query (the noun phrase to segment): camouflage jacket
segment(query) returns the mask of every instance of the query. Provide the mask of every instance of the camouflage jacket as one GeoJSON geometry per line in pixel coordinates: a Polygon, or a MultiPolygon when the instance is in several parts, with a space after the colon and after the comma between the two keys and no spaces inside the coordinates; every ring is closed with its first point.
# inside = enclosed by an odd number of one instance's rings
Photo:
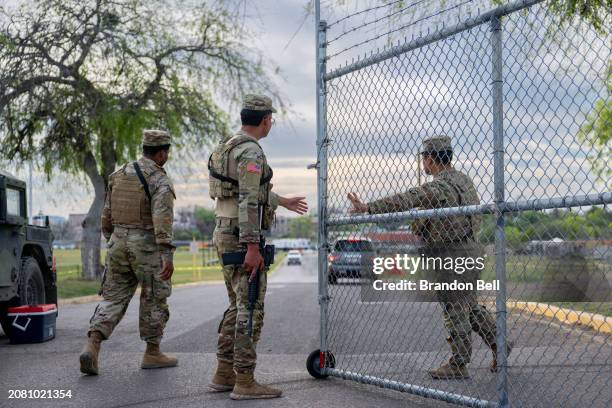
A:
{"type": "MultiPolygon", "coordinates": [[[[264,229],[269,228],[279,201],[279,196],[273,192],[271,183],[260,184],[263,175],[271,174],[271,169],[268,164],[263,150],[255,138],[240,130],[234,137],[247,137],[250,141],[239,144],[230,151],[227,166],[230,177],[238,180],[237,192],[227,197],[216,197],[216,213],[217,217],[238,218],[239,234],[239,243],[252,243],[259,242],[260,238],[259,205],[265,205],[266,210],[263,221],[264,229]]],[[[224,141],[228,142],[231,138],[224,141]]]]}
{"type": "MultiPolygon", "coordinates": [[[[433,181],[426,183],[419,187],[412,188],[405,192],[397,194],[368,203],[368,207],[371,214],[382,213],[401,212],[416,208],[426,209],[475,205],[480,203],[479,196],[472,180],[465,174],[452,168],[440,172],[435,176],[433,181]]],[[[476,215],[460,216],[428,218],[415,220],[412,226],[414,233],[420,236],[428,246],[452,242],[459,242],[468,240],[475,241],[479,230],[480,217],[476,215]]]]}
{"type": "Polygon", "coordinates": [[[141,199],[141,205],[145,208],[140,208],[140,223],[128,222],[117,222],[117,220],[125,220],[124,217],[113,216],[112,199],[114,189],[118,189],[118,183],[124,183],[124,176],[136,177],[136,172],[132,163],[125,164],[110,176],[109,183],[101,219],[102,231],[106,239],[110,239],[115,226],[129,228],[139,228],[153,231],[157,245],[163,258],[171,260],[174,247],[172,243],[173,235],[174,203],[176,196],[172,182],[163,168],[159,166],[151,159],[143,157],[137,161],[147,182],[151,198],[150,203],[144,191],[133,193],[134,197],[125,197],[132,200],[134,206],[138,207],[138,200],[141,199]]]}

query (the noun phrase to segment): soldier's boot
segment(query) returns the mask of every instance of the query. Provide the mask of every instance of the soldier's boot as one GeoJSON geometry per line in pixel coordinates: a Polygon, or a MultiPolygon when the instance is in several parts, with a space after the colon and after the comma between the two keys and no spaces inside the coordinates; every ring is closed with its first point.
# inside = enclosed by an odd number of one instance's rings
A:
{"type": "Polygon", "coordinates": [[[465,365],[460,365],[449,363],[447,363],[436,369],[428,370],[429,375],[434,379],[442,379],[446,380],[455,379],[466,379],[470,378],[469,373],[465,365]]]}
{"type": "Polygon", "coordinates": [[[217,369],[209,385],[209,391],[214,392],[221,392],[232,391],[236,382],[236,376],[233,370],[233,363],[222,361],[218,361],[217,369]]]}
{"type": "Polygon", "coordinates": [[[80,355],[80,371],[85,374],[90,375],[98,375],[98,359],[100,348],[101,342],[103,338],[102,334],[98,331],[93,331],[88,334],[88,340],[83,349],[80,355]]]}
{"type": "Polygon", "coordinates": [[[256,382],[253,373],[236,373],[236,382],[230,397],[231,399],[236,400],[264,399],[277,398],[282,395],[282,391],[256,382]]]}
{"type": "Polygon", "coordinates": [[[178,361],[176,357],[170,355],[166,355],[161,352],[158,344],[148,343],[144,354],[141,366],[142,369],[151,369],[160,368],[173,367],[177,365],[178,361]]]}
{"type": "MultiPolygon", "coordinates": [[[[492,373],[495,373],[497,370],[497,347],[495,343],[494,342],[491,346],[491,350],[493,355],[493,358],[490,364],[489,368],[492,373]]],[[[506,345],[506,356],[507,358],[510,354],[513,348],[514,344],[512,341],[508,341],[506,345]]]]}

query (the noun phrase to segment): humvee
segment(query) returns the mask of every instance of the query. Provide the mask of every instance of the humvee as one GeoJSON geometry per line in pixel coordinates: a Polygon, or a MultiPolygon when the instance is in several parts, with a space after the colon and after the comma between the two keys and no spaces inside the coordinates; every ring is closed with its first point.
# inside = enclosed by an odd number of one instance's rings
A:
{"type": "Polygon", "coordinates": [[[7,335],[10,329],[4,316],[8,307],[31,304],[57,303],[56,273],[52,249],[53,236],[47,219],[44,226],[28,225],[26,183],[6,172],[0,171],[0,321],[4,330],[7,335]]]}

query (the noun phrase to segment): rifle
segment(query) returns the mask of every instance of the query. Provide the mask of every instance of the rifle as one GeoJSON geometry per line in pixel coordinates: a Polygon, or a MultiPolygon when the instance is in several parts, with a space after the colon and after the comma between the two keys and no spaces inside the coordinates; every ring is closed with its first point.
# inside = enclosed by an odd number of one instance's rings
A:
{"type": "MultiPolygon", "coordinates": [[[[248,301],[247,310],[249,310],[249,319],[247,328],[249,337],[252,337],[253,329],[253,316],[259,290],[259,275],[261,271],[257,268],[255,278],[248,283],[248,301]]],[[[243,265],[246,255],[246,251],[235,251],[235,252],[222,253],[222,261],[223,265],[243,265]]],[[[267,266],[271,265],[274,261],[274,245],[265,245],[265,239],[263,235],[260,235],[259,249],[261,254],[264,259],[264,265],[267,266]]],[[[260,232],[263,228],[263,218],[265,210],[263,206],[259,205],[258,209],[260,232]]]]}
{"type": "MultiPolygon", "coordinates": [[[[253,315],[258,296],[259,288],[259,273],[261,272],[258,268],[255,278],[250,281],[248,287],[248,301],[247,310],[249,310],[248,333],[250,337],[252,337],[253,327],[253,315]]],[[[246,251],[235,251],[222,254],[222,261],[223,265],[243,265],[246,255],[246,251]]],[[[274,261],[274,255],[275,247],[272,245],[265,245],[265,239],[261,237],[259,248],[263,258],[264,258],[264,265],[267,266],[271,265],[274,261]]]]}

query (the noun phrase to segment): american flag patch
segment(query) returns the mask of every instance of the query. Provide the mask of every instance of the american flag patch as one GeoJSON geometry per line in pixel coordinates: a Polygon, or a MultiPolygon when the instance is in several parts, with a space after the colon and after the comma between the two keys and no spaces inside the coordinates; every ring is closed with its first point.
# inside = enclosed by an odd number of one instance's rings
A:
{"type": "Polygon", "coordinates": [[[254,173],[258,174],[261,173],[261,166],[255,163],[249,162],[246,167],[247,172],[254,173]]]}

